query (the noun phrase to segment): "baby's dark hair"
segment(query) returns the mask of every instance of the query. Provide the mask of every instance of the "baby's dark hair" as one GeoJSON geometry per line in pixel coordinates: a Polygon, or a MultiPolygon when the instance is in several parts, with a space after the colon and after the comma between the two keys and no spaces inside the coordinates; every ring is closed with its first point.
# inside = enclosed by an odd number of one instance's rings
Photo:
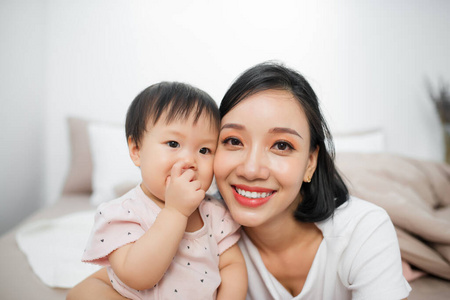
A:
{"type": "Polygon", "coordinates": [[[164,122],[167,124],[175,120],[185,120],[193,115],[195,124],[203,114],[210,118],[212,128],[219,130],[220,124],[220,114],[216,103],[211,96],[202,90],[185,83],[175,82],[161,82],[152,85],[143,90],[133,101],[128,109],[125,126],[127,141],[130,137],[134,143],[139,147],[143,136],[147,129],[147,124],[155,125],[161,117],[162,113],[167,113],[164,122]]]}

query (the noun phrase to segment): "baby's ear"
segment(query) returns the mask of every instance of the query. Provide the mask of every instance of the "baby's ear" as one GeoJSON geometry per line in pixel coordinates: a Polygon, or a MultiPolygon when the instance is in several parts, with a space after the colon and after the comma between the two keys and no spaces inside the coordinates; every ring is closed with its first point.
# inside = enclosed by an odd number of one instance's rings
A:
{"type": "Polygon", "coordinates": [[[134,139],[130,136],[129,138],[128,136],[128,145],[130,157],[136,166],[139,167],[140,165],[140,151],[139,147],[136,143],[134,139]]]}

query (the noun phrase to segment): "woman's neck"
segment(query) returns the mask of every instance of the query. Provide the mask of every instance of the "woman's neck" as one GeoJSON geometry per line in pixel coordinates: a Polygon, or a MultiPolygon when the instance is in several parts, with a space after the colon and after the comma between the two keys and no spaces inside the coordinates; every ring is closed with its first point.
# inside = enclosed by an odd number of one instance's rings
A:
{"type": "Polygon", "coordinates": [[[261,258],[266,268],[285,288],[292,296],[297,296],[302,290],[320,245],[323,238],[322,233],[318,227],[313,223],[302,223],[296,220],[293,216],[290,218],[286,217],[278,222],[267,222],[270,226],[266,225],[250,228],[243,228],[259,252],[261,258]]]}
{"type": "Polygon", "coordinates": [[[260,252],[269,253],[279,253],[291,248],[294,244],[297,247],[304,243],[306,243],[318,236],[322,234],[314,223],[303,223],[296,220],[292,214],[292,217],[284,218],[280,218],[280,220],[275,221],[273,220],[257,227],[245,227],[244,230],[247,235],[260,252]]]}

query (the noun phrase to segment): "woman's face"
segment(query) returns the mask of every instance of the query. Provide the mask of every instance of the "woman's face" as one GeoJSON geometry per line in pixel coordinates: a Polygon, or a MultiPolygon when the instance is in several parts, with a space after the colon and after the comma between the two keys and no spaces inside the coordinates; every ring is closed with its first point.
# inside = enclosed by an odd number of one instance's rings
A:
{"type": "Polygon", "coordinates": [[[244,226],[254,227],[283,218],[293,218],[292,214],[301,200],[300,191],[302,183],[312,176],[316,167],[318,148],[310,153],[310,135],[307,119],[299,103],[290,92],[277,90],[268,90],[250,96],[242,101],[223,117],[220,130],[219,141],[214,163],[215,175],[218,187],[234,219],[244,226]]]}

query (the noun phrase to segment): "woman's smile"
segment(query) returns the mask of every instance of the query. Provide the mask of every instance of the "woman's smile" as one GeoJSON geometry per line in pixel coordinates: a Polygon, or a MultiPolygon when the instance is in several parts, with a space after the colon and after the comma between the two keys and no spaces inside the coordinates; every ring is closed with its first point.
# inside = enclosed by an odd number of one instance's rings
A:
{"type": "Polygon", "coordinates": [[[243,185],[236,185],[232,187],[234,196],[237,202],[244,206],[253,207],[257,207],[262,205],[269,201],[269,199],[273,196],[276,191],[274,190],[258,187],[251,187],[243,185]]]}

